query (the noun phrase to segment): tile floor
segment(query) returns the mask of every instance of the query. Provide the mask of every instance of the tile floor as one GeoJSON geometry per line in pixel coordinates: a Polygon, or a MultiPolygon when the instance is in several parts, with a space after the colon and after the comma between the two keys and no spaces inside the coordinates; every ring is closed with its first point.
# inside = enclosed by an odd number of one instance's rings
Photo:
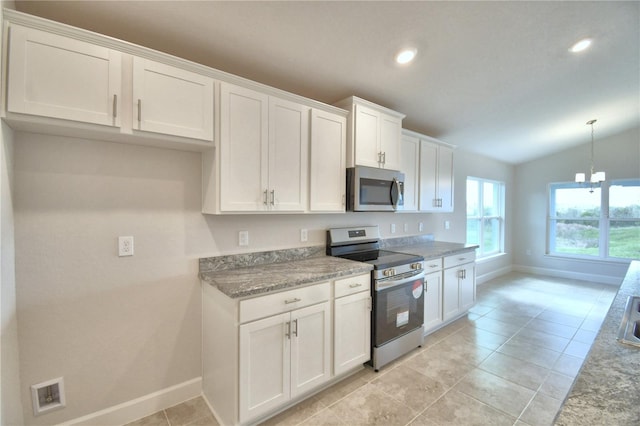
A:
{"type": "MultiPolygon", "coordinates": [[[[477,302],[468,315],[428,336],[423,347],[415,350],[376,373],[368,368],[308,399],[267,421],[263,425],[383,425],[387,426],[482,425],[551,425],[584,360],[617,291],[617,287],[572,280],[512,273],[478,286],[477,302]]],[[[132,423],[127,426],[168,425],[218,425],[200,397],[132,423]]]]}

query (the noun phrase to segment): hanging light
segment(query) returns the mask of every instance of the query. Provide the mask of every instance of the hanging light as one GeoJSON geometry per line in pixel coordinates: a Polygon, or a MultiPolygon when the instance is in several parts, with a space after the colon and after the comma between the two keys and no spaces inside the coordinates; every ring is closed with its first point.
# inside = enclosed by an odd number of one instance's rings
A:
{"type": "MultiPolygon", "coordinates": [[[[594,161],[594,131],[593,124],[598,120],[592,119],[587,122],[586,124],[591,126],[591,163],[589,185],[590,183],[590,192],[594,192],[593,191],[594,186],[599,186],[605,179],[605,172],[603,171],[595,172],[594,161]]],[[[585,173],[576,173],[575,178],[575,182],[581,184],[586,182],[586,177],[585,173]]]]}

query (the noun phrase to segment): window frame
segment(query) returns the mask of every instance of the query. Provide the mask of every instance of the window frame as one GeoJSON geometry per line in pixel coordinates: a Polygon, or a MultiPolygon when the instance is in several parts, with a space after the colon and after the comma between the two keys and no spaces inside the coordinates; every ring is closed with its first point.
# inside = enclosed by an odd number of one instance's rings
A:
{"type": "MultiPolygon", "coordinates": [[[[610,187],[622,184],[624,186],[636,186],[640,187],[640,179],[634,178],[627,179],[615,179],[603,182],[592,188],[600,191],[599,204],[600,214],[598,218],[581,218],[559,217],[552,216],[555,206],[555,194],[554,190],[572,188],[589,190],[589,184],[570,182],[553,182],[548,184],[547,199],[546,255],[550,256],[581,260],[620,261],[628,261],[633,259],[613,256],[610,255],[611,232],[610,201],[610,187]],[[559,220],[584,221],[598,221],[598,255],[559,252],[555,250],[555,228],[552,223],[559,220]]],[[[614,218],[613,221],[640,221],[640,218],[614,218]]]]}
{"type": "MultiPolygon", "coordinates": [[[[467,199],[469,188],[468,182],[471,180],[478,182],[478,190],[476,194],[478,203],[478,216],[469,216],[468,211],[466,213],[466,225],[471,220],[477,220],[479,223],[479,230],[477,255],[477,259],[487,258],[499,255],[504,254],[505,228],[505,183],[501,181],[471,176],[467,176],[466,181],[467,199]],[[498,230],[499,234],[498,239],[498,248],[487,252],[484,243],[484,227],[486,223],[496,219],[499,225],[498,230]],[[493,184],[497,197],[497,206],[493,205],[496,214],[490,215],[484,215],[485,208],[484,201],[484,183],[493,184]]],[[[468,239],[468,225],[465,234],[468,239]]],[[[467,244],[476,244],[476,242],[469,242],[467,239],[467,244]]]]}

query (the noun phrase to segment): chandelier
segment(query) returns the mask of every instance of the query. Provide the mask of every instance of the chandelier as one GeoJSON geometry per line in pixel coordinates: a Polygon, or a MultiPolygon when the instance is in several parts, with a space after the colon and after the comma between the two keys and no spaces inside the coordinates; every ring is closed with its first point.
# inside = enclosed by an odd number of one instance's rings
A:
{"type": "MultiPolygon", "coordinates": [[[[591,126],[591,163],[589,184],[590,186],[590,192],[593,193],[594,186],[599,186],[605,179],[605,172],[603,171],[595,172],[594,161],[594,131],[593,124],[598,120],[592,119],[587,122],[586,124],[591,126]]],[[[576,173],[575,178],[576,183],[584,184],[586,180],[585,173],[576,173]]]]}

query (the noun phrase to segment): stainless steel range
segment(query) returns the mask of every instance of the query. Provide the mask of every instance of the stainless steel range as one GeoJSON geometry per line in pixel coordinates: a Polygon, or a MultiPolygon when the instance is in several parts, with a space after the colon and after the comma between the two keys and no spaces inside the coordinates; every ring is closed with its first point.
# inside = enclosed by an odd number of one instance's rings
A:
{"type": "Polygon", "coordinates": [[[349,259],[372,264],[374,268],[371,281],[373,300],[371,320],[372,344],[371,364],[376,372],[383,366],[413,349],[423,344],[424,293],[424,279],[423,256],[380,250],[380,235],[378,225],[349,228],[335,228],[327,231],[327,255],[349,259]]]}

